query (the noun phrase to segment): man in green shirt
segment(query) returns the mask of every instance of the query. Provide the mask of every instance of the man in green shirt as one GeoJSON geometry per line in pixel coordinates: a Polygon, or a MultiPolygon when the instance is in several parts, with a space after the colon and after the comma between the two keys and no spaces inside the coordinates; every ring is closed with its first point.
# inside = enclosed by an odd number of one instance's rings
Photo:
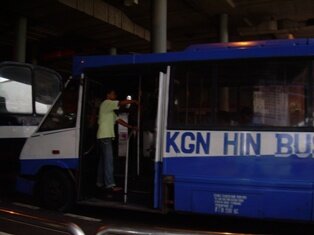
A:
{"type": "Polygon", "coordinates": [[[119,107],[124,106],[130,104],[138,104],[137,100],[124,100],[120,101],[116,100],[117,96],[115,90],[110,89],[106,94],[106,99],[101,104],[99,109],[98,124],[97,138],[100,143],[100,152],[101,154],[98,167],[97,184],[98,187],[105,187],[106,190],[115,191],[121,190],[121,188],[117,187],[114,180],[113,171],[113,160],[112,141],[115,137],[115,132],[114,130],[115,122],[128,128],[136,129],[137,128],[130,125],[121,119],[118,118],[115,112],[119,107]]]}

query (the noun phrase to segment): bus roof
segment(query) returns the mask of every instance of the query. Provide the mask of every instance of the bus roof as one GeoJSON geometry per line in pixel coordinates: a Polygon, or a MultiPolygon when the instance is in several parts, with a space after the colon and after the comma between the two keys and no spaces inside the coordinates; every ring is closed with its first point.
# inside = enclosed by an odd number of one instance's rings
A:
{"type": "Polygon", "coordinates": [[[257,58],[276,57],[309,56],[314,56],[314,38],[312,39],[290,39],[276,40],[254,41],[235,42],[225,43],[202,44],[190,46],[185,50],[178,52],[143,54],[117,55],[78,56],[74,57],[73,66],[73,76],[80,76],[86,69],[99,68],[115,65],[141,64],[152,63],[168,63],[184,61],[218,60],[231,59],[257,58]]]}

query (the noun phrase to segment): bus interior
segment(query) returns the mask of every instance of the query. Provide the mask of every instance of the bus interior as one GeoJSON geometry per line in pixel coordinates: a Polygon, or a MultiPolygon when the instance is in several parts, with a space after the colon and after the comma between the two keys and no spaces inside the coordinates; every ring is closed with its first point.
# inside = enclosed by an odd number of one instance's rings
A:
{"type": "Polygon", "coordinates": [[[158,96],[159,74],[162,70],[160,66],[149,66],[129,66],[105,69],[95,69],[86,71],[86,76],[83,95],[82,115],[81,120],[80,157],[79,201],[83,203],[98,205],[105,205],[110,204],[135,206],[147,208],[152,208],[153,204],[154,178],[155,147],[156,125],[158,96]],[[114,175],[117,186],[122,187],[124,190],[113,195],[105,195],[101,193],[96,185],[98,164],[100,152],[96,137],[98,127],[97,122],[98,112],[100,104],[106,97],[106,91],[109,89],[114,89],[118,96],[118,100],[131,99],[139,100],[140,105],[129,105],[129,107],[120,107],[117,111],[117,116],[133,126],[137,126],[138,131],[132,131],[120,125],[115,126],[116,137],[113,142],[114,164],[114,175]]]}

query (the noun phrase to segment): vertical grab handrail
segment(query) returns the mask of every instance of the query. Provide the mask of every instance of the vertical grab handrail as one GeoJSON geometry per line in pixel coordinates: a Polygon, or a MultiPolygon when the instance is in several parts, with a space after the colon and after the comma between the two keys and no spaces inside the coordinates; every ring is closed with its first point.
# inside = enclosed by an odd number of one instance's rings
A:
{"type": "MultiPolygon", "coordinates": [[[[137,122],[138,132],[139,134],[140,132],[141,124],[140,122],[141,110],[140,106],[141,102],[142,83],[142,77],[140,77],[139,82],[139,87],[138,100],[139,104],[138,109],[137,122]]],[[[140,174],[140,136],[138,133],[137,137],[137,176],[141,175],[140,174]]]]}
{"type": "Polygon", "coordinates": [[[124,191],[124,202],[126,205],[127,201],[128,185],[128,176],[129,160],[129,151],[130,153],[129,148],[130,144],[129,144],[132,137],[132,136],[136,134],[136,132],[135,131],[131,131],[130,135],[129,135],[127,143],[127,147],[125,163],[125,174],[124,191]]]}

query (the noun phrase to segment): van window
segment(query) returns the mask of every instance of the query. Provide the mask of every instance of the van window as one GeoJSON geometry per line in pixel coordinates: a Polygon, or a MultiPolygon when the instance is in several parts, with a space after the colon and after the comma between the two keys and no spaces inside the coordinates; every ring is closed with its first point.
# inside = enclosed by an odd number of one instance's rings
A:
{"type": "Polygon", "coordinates": [[[34,71],[34,83],[35,105],[35,109],[37,114],[46,114],[49,109],[57,96],[60,89],[60,81],[59,77],[55,74],[46,70],[41,69],[37,69],[35,70],[34,71]]]}
{"type": "Polygon", "coordinates": [[[64,90],[53,107],[48,115],[39,129],[39,132],[55,130],[75,127],[76,123],[77,112],[78,102],[78,97],[79,81],[72,80],[64,90]]]}
{"type": "Polygon", "coordinates": [[[0,68],[0,113],[21,113],[30,114],[33,112],[32,99],[32,85],[31,87],[32,79],[32,74],[30,69],[26,67],[18,66],[10,66],[8,67],[4,67],[0,68]]]}

